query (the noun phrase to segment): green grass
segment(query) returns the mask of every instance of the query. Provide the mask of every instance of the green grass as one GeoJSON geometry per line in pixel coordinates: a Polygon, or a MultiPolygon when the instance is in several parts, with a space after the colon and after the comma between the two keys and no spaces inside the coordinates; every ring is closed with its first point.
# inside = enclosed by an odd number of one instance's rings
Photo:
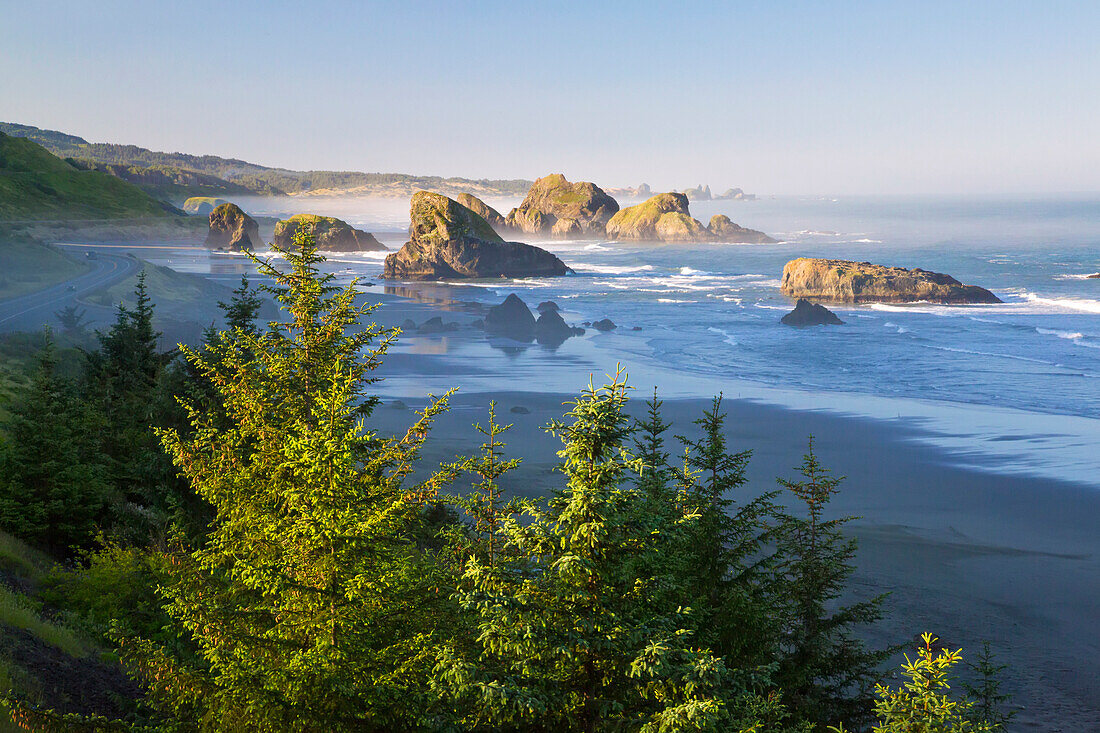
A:
{"type": "Polygon", "coordinates": [[[32,603],[25,597],[0,584],[0,623],[15,628],[25,631],[40,641],[55,647],[72,657],[85,657],[94,650],[72,630],[43,618],[32,608],[32,603]]]}
{"type": "Polygon", "coordinates": [[[0,133],[0,221],[147,219],[163,219],[171,215],[165,206],[132,184],[108,174],[94,170],[83,170],[57,157],[33,141],[0,133]]]}
{"type": "Polygon", "coordinates": [[[86,263],[72,259],[51,246],[24,240],[0,242],[0,256],[5,264],[0,271],[0,300],[34,292],[85,273],[89,268],[86,263]]]}
{"type": "MultiPolygon", "coordinates": [[[[200,302],[208,302],[211,297],[224,298],[226,294],[224,289],[200,276],[178,272],[166,267],[145,263],[146,286],[155,304],[167,305],[200,302]]],[[[110,287],[96,292],[85,299],[90,303],[106,306],[114,306],[123,301],[129,306],[134,305],[134,291],[139,274],[135,273],[110,287]]]]}

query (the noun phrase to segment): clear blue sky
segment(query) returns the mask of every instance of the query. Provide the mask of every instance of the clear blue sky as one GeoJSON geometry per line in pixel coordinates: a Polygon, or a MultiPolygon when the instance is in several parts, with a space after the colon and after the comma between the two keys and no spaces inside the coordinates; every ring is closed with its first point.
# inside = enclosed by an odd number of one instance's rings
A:
{"type": "Polygon", "coordinates": [[[270,2],[110,2],[0,0],[0,118],[78,134],[92,141],[128,142],[159,150],[217,154],[288,167],[529,178],[553,171],[611,186],[648,182],[661,189],[707,183],[718,189],[736,185],[761,193],[1043,192],[1100,191],[1100,2],[666,2],[270,2]]]}

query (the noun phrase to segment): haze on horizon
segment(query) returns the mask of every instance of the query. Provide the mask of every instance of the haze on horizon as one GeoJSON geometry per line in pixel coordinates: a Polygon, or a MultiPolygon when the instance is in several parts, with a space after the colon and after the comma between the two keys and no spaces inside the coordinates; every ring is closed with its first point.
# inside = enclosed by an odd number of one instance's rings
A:
{"type": "Polygon", "coordinates": [[[1100,191],[1100,94],[1100,3],[1068,2],[751,3],[671,6],[666,3],[294,3],[157,3],[0,0],[0,119],[73,133],[95,142],[126,142],[157,150],[213,154],[287,168],[355,170],[497,178],[533,178],[552,171],[610,186],[648,184],[663,189],[709,184],[718,192],[734,185],[759,194],[1051,193],[1100,191]]]}

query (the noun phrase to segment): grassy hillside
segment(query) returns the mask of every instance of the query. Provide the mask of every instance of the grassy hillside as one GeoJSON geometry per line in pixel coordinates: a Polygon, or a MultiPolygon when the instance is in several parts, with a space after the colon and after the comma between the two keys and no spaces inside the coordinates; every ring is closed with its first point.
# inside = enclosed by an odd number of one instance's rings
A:
{"type": "Polygon", "coordinates": [[[147,219],[162,219],[170,216],[171,209],[133,185],[106,173],[92,170],[82,170],[52,154],[40,145],[28,139],[9,136],[0,131],[0,221],[147,219]]]}
{"type": "MultiPolygon", "coordinates": [[[[351,171],[300,171],[262,166],[242,160],[209,155],[157,152],[136,146],[107,143],[91,143],[77,136],[20,124],[0,122],[0,132],[33,140],[60,157],[86,160],[111,166],[122,166],[122,173],[134,169],[190,171],[214,177],[213,186],[237,185],[254,194],[297,193],[322,189],[358,189],[399,185],[410,189],[455,190],[466,188],[482,194],[521,195],[526,193],[532,182],[524,179],[511,180],[450,178],[392,173],[367,173],[351,171]]],[[[220,188],[205,188],[188,184],[185,192],[172,194],[177,197],[234,192],[220,188]]],[[[157,195],[158,189],[132,177],[128,179],[157,195]]]]}
{"type": "Polygon", "coordinates": [[[45,244],[24,240],[0,240],[0,256],[5,264],[0,270],[0,300],[40,290],[62,281],[78,276],[87,270],[87,264],[68,257],[56,249],[45,244]]]}

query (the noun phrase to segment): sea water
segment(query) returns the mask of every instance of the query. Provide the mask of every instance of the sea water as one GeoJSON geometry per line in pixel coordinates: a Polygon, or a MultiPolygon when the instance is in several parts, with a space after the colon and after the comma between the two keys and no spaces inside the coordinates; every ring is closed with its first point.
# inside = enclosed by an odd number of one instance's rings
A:
{"type": "MultiPolygon", "coordinates": [[[[1019,453],[1015,440],[1047,445],[1050,463],[1077,480],[1090,479],[1100,466],[1093,454],[1100,404],[1100,280],[1086,277],[1100,270],[1100,197],[1000,198],[915,198],[777,197],[751,201],[691,202],[692,215],[706,223],[712,214],[725,213],[740,225],[768,232],[779,244],[644,244],[594,240],[539,242],[576,271],[568,277],[430,285],[434,293],[493,304],[512,291],[533,307],[540,301],[554,300],[573,324],[608,317],[620,327],[610,335],[590,333],[553,351],[533,347],[495,353],[471,343],[455,343],[453,359],[481,362],[469,375],[475,389],[507,379],[511,389],[558,389],[562,371],[621,360],[636,372],[651,372],[670,396],[706,396],[721,389],[802,408],[820,406],[883,418],[917,414],[932,430],[984,441],[989,452],[1019,453]],[[846,325],[796,329],[778,323],[793,303],[778,291],[784,263],[800,256],[835,258],[933,270],[994,291],[1003,305],[943,306],[935,304],[830,306],[846,325]],[[585,361],[585,349],[607,357],[585,361]]],[[[399,246],[408,205],[328,201],[329,211],[399,246]]],[[[337,255],[340,274],[377,277],[381,256],[337,255]]],[[[506,213],[513,201],[492,201],[506,213]]]]}

